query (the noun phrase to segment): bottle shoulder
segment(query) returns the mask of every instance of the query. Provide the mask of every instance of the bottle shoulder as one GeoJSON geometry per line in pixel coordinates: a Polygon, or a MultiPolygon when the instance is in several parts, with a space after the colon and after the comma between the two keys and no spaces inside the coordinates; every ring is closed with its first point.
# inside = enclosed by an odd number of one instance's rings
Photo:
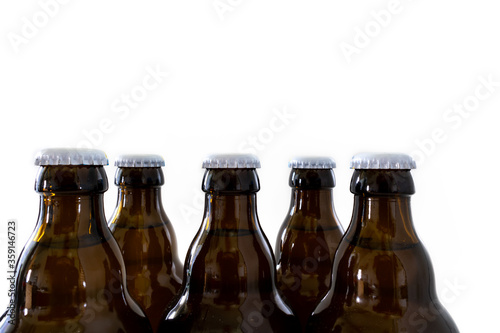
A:
{"type": "Polygon", "coordinates": [[[260,230],[244,230],[240,229],[212,230],[201,229],[189,249],[187,258],[182,291],[177,297],[176,305],[170,312],[172,318],[179,316],[183,313],[190,316],[201,308],[204,308],[203,313],[210,312],[221,318],[227,315],[225,309],[229,313],[231,309],[245,311],[245,308],[254,303],[267,303],[278,311],[291,316],[292,313],[280,297],[275,283],[274,261],[271,248],[263,236],[260,230]]]}
{"type": "Polygon", "coordinates": [[[205,298],[200,295],[189,295],[189,297],[180,297],[186,301],[178,302],[168,314],[160,327],[161,332],[166,331],[181,332],[185,331],[194,332],[219,331],[223,326],[226,332],[247,332],[251,331],[256,332],[301,332],[298,320],[286,306],[281,299],[268,295],[249,294],[240,298],[238,303],[226,304],[205,298]]]}
{"type": "MultiPolygon", "coordinates": [[[[433,269],[427,253],[422,244],[413,244],[409,247],[388,248],[370,248],[351,243],[344,237],[335,256],[333,267],[334,272],[331,286],[326,296],[316,308],[310,321],[322,328],[319,332],[329,332],[340,329],[368,331],[374,324],[386,328],[387,332],[394,332],[391,327],[409,328],[408,324],[418,316],[418,310],[428,308],[435,312],[436,323],[441,322],[447,322],[451,320],[439,302],[436,294],[433,269]],[[442,315],[443,319],[436,319],[442,315]]],[[[438,332],[432,329],[424,332],[438,332]]]]}
{"type": "Polygon", "coordinates": [[[57,323],[62,320],[87,330],[95,326],[97,322],[103,323],[107,321],[118,329],[122,328],[126,332],[132,332],[130,327],[140,328],[150,332],[149,325],[142,311],[132,299],[126,290],[120,287],[125,284],[122,266],[112,243],[105,242],[98,245],[70,248],[47,246],[32,241],[26,248],[26,254],[16,272],[15,331],[46,332],[55,332],[62,329],[57,323]],[[96,318],[86,323],[84,318],[96,318]]]}
{"type": "MultiPolygon", "coordinates": [[[[400,288],[404,284],[406,292],[410,288],[434,290],[434,274],[430,258],[425,248],[422,243],[399,243],[371,242],[370,240],[355,242],[344,236],[339,246],[334,261],[334,268],[335,272],[344,272],[333,277],[337,284],[345,283],[347,287],[352,287],[352,284],[360,281],[364,281],[365,287],[372,286],[375,288],[383,286],[385,283],[387,288],[400,288]]],[[[435,295],[434,291],[429,295],[435,295]]]]}
{"type": "Polygon", "coordinates": [[[315,311],[308,321],[306,332],[316,332],[320,333],[331,332],[374,332],[374,328],[379,332],[398,333],[402,332],[445,333],[459,333],[458,328],[453,320],[442,306],[433,302],[416,305],[405,309],[398,314],[390,314],[379,312],[348,306],[333,308],[327,308],[319,312],[315,311]]]}

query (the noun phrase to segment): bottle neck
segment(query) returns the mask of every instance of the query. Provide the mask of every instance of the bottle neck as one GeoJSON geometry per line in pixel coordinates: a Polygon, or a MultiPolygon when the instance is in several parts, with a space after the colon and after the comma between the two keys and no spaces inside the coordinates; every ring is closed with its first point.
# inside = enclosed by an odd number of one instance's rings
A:
{"type": "Polygon", "coordinates": [[[58,238],[69,239],[78,243],[74,244],[68,244],[69,246],[74,245],[82,245],[80,241],[95,239],[94,236],[103,237],[107,238],[107,227],[104,212],[103,193],[68,194],[48,193],[42,193],[40,203],[40,211],[37,230],[34,241],[42,242],[51,238],[51,242],[58,238]]]}
{"type": "Polygon", "coordinates": [[[313,189],[306,189],[294,188],[291,195],[290,212],[292,214],[300,213],[306,216],[310,216],[319,219],[323,217],[334,215],[333,204],[333,192],[331,188],[313,189]]]}
{"type": "Polygon", "coordinates": [[[206,225],[204,226],[206,230],[217,231],[253,231],[258,229],[256,206],[256,193],[238,194],[223,194],[207,193],[205,196],[205,217],[206,225]]]}
{"type": "Polygon", "coordinates": [[[420,242],[415,232],[411,214],[410,199],[410,195],[380,196],[355,195],[352,221],[346,237],[350,240],[357,238],[360,246],[364,246],[372,248],[377,248],[387,250],[409,247],[420,242]]]}
{"type": "Polygon", "coordinates": [[[94,166],[78,165],[74,166],[60,165],[56,166],[46,166],[40,167],[35,184],[35,189],[40,195],[40,210],[38,223],[34,241],[41,242],[63,242],[60,246],[75,247],[86,244],[92,244],[108,238],[110,234],[107,227],[104,213],[103,194],[108,188],[106,173],[102,166],[94,166]]]}
{"type": "Polygon", "coordinates": [[[372,248],[378,248],[386,250],[410,247],[419,242],[418,238],[415,232],[412,220],[410,202],[411,195],[416,192],[410,170],[386,170],[362,169],[354,171],[351,182],[351,191],[354,195],[354,204],[352,220],[346,236],[348,240],[357,242],[361,246],[366,246],[372,248]]]}
{"type": "Polygon", "coordinates": [[[238,230],[258,230],[258,220],[256,210],[256,194],[260,188],[258,176],[255,169],[207,169],[205,173],[202,185],[202,190],[206,193],[205,198],[205,226],[206,230],[223,230],[227,231],[238,230]]]}
{"type": "Polygon", "coordinates": [[[161,186],[149,187],[141,187],[119,186],[118,191],[118,198],[114,220],[118,225],[122,226],[142,228],[143,227],[156,226],[162,219],[164,212],[161,195],[161,186]],[[124,219],[116,218],[122,214],[123,214],[129,218],[124,219]]]}

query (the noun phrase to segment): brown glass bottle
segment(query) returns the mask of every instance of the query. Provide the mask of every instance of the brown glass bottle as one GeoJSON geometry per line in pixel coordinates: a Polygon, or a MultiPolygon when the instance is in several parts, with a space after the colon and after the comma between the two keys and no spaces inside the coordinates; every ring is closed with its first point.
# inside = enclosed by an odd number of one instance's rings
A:
{"type": "Polygon", "coordinates": [[[276,245],[277,276],[278,286],[289,305],[300,320],[303,329],[313,311],[330,287],[334,255],[343,234],[343,230],[335,212],[333,204],[333,189],[335,185],[335,177],[333,171],[336,162],[328,158],[299,158],[292,160],[289,164],[292,168],[289,180],[289,184],[292,189],[291,202],[289,212],[282,225],[278,234],[276,245]]]}
{"type": "Polygon", "coordinates": [[[249,156],[229,155],[216,155],[206,160],[203,166],[207,168],[204,178],[202,188],[205,193],[205,211],[202,225],[191,245],[186,259],[183,284],[176,303],[167,314],[158,332],[287,332],[300,332],[299,322],[279,296],[276,285],[274,260],[271,248],[259,224],[256,207],[256,193],[259,189],[259,181],[255,168],[260,166],[258,160],[249,156]]]}
{"type": "Polygon", "coordinates": [[[354,195],[354,209],[351,223],[339,247],[334,261],[332,285],[328,293],[315,310],[308,324],[308,332],[368,332],[387,333],[418,332],[437,333],[458,332],[457,327],[437,298],[432,264],[426,251],[415,232],[411,216],[410,197],[415,191],[410,169],[414,167],[414,162],[408,155],[394,154],[360,154],[353,159],[355,169],[351,183],[351,191],[354,195]]]}
{"type": "Polygon", "coordinates": [[[127,292],[123,260],[118,246],[106,224],[103,206],[103,194],[108,188],[106,173],[102,165],[107,165],[107,160],[103,152],[92,150],[44,150],[36,160],[40,166],[34,189],[40,194],[40,209],[39,218],[33,234],[23,250],[16,268],[16,288],[14,306],[14,311],[6,316],[0,324],[0,332],[45,333],[83,333],[98,332],[121,333],[151,332],[150,324],[140,308],[127,292]]]}
{"type": "Polygon", "coordinates": [[[161,168],[165,163],[159,155],[122,155],[114,163],[118,166],[115,177],[115,183],[118,187],[118,202],[113,216],[110,221],[110,228],[121,249],[126,268],[128,289],[132,297],[141,305],[149,319],[155,332],[169,303],[177,293],[182,283],[182,265],[178,259],[176,237],[172,226],[163,208],[161,197],[161,186],[165,183],[163,172],[161,168]]]}

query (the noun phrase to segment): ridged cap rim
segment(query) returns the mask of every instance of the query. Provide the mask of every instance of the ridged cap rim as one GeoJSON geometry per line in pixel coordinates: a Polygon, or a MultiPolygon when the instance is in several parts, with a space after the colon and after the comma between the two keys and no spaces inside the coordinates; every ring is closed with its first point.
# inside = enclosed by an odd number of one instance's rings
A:
{"type": "Polygon", "coordinates": [[[353,156],[350,165],[351,170],[352,169],[416,169],[416,163],[413,158],[409,155],[400,153],[361,153],[353,156]]]}
{"type": "Polygon", "coordinates": [[[260,161],[257,156],[250,154],[212,154],[205,158],[202,164],[202,168],[211,169],[225,169],[232,168],[236,169],[251,168],[260,168],[261,166],[260,161]]]}
{"type": "Polygon", "coordinates": [[[291,168],[302,169],[331,169],[336,168],[336,162],[332,158],[324,156],[309,156],[311,157],[304,156],[296,157],[290,160],[287,166],[291,168]]]}
{"type": "Polygon", "coordinates": [[[118,156],[115,160],[114,165],[117,167],[125,167],[148,168],[163,167],[165,166],[165,162],[162,156],[155,154],[124,154],[118,156]]]}
{"type": "Polygon", "coordinates": [[[35,165],[39,166],[64,165],[85,165],[104,166],[109,164],[108,158],[103,151],[96,149],[74,148],[50,148],[41,150],[37,155],[35,161],[35,165]]]}

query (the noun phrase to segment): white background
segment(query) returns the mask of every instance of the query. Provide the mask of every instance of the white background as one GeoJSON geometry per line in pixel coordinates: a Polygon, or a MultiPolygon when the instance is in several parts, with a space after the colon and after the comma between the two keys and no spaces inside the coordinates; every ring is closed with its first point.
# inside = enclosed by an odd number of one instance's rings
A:
{"type": "MultiPolygon", "coordinates": [[[[202,219],[201,162],[205,155],[216,152],[256,152],[262,160],[258,206],[261,224],[272,244],[289,205],[288,160],[296,154],[330,155],[337,160],[335,206],[344,227],[349,225],[352,206],[348,163],[352,155],[361,151],[399,151],[413,154],[419,163],[414,175],[417,191],[413,201],[413,215],[417,231],[431,255],[435,270],[438,295],[463,332],[493,331],[497,320],[499,219],[497,214],[498,164],[500,83],[499,6],[492,0],[458,1],[407,0],[319,1],[208,0],[202,1],[22,1],[2,1],[0,5],[0,132],[1,152],[0,175],[0,271],[6,272],[6,232],[8,219],[18,220],[18,251],[27,240],[37,220],[39,199],[33,188],[37,168],[32,164],[37,150],[48,147],[87,145],[104,150],[111,160],[122,152],[158,153],[166,157],[166,184],[163,189],[164,206],[176,230],[182,259],[202,219]],[[168,76],[150,80],[148,71],[168,72],[168,76]],[[132,108],[121,100],[132,94],[132,108]],[[461,116],[453,106],[461,106],[464,111],[461,116]],[[145,79],[150,90],[141,87],[145,79]]],[[[114,166],[108,166],[110,189],[106,195],[106,214],[110,218],[118,192],[113,184],[114,166]]],[[[0,272],[0,301],[7,304],[6,276],[0,272]]]]}

